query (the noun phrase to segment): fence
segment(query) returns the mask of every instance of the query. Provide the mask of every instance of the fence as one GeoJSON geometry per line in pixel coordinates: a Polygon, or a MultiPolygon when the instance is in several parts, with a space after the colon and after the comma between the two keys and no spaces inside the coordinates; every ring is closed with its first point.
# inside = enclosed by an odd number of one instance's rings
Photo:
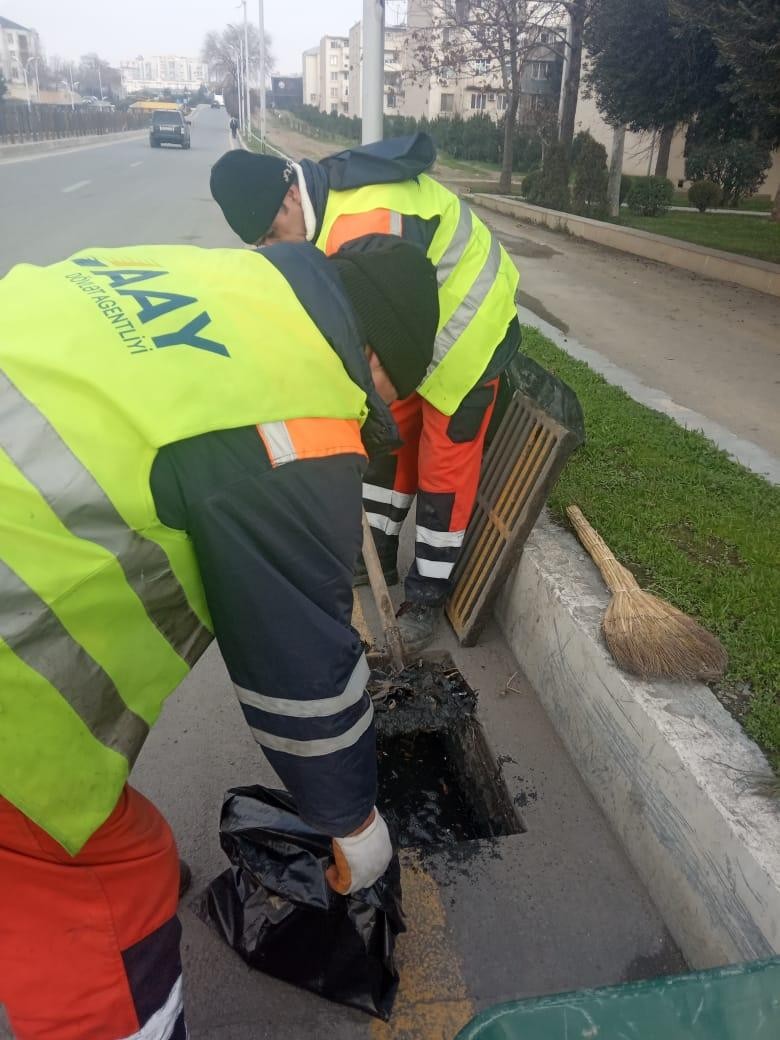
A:
{"type": "Polygon", "coordinates": [[[40,105],[13,104],[0,101],[0,144],[11,144],[23,142],[82,136],[141,129],[147,126],[150,118],[148,113],[108,111],[82,107],[72,109],[68,106],[40,105]]]}

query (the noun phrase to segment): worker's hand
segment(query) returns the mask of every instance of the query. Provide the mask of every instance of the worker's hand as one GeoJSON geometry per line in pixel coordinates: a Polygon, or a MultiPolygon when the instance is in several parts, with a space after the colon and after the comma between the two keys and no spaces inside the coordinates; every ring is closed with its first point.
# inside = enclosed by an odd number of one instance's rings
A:
{"type": "Polygon", "coordinates": [[[349,894],[372,885],[383,875],[391,859],[393,852],[386,822],[375,808],[362,828],[348,836],[332,839],[334,862],[326,871],[327,880],[333,890],[342,894],[349,894]]]}

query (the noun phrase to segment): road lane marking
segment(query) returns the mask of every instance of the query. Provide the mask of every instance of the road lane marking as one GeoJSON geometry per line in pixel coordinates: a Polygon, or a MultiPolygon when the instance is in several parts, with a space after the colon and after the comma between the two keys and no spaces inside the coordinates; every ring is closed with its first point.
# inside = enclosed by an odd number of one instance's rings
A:
{"type": "Polygon", "coordinates": [[[137,167],[143,164],[143,160],[139,161],[137,161],[130,164],[131,169],[132,168],[137,167]]]}
{"type": "Polygon", "coordinates": [[[91,180],[82,180],[62,189],[62,193],[70,193],[75,191],[92,183],[91,180]]]}

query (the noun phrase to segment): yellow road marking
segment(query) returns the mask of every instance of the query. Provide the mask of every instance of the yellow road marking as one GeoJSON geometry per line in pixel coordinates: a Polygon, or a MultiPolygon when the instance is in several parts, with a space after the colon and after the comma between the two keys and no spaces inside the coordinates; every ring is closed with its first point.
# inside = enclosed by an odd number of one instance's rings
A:
{"type": "Polygon", "coordinates": [[[402,874],[404,906],[408,931],[398,939],[397,954],[400,973],[400,985],[392,1020],[386,1024],[376,1020],[371,1023],[370,1040],[452,1040],[456,1034],[475,1014],[474,1004],[469,998],[458,953],[454,949],[437,883],[425,872],[418,857],[405,854],[402,874]]]}

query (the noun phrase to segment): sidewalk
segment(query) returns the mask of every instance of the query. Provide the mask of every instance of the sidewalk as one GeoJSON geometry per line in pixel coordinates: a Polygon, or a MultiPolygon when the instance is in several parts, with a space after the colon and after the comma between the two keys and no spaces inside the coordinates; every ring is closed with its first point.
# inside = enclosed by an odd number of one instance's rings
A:
{"type": "Polygon", "coordinates": [[[777,298],[727,283],[719,283],[661,264],[581,241],[474,206],[482,219],[494,229],[520,270],[519,305],[526,310],[523,320],[541,319],[560,330],[563,349],[569,339],[625,370],[667,401],[669,415],[687,409],[702,415],[774,456],[780,458],[780,411],[776,405],[780,374],[780,309],[777,298]]]}
{"type": "MultiPolygon", "coordinates": [[[[440,851],[429,847],[421,859],[409,850],[402,853],[404,900],[408,931],[397,944],[402,985],[389,1026],[249,970],[193,912],[194,896],[228,864],[218,842],[218,816],[223,792],[230,786],[252,783],[278,784],[246,727],[218,652],[213,648],[168,702],[134,769],[134,783],[163,810],[193,871],[193,886],[181,909],[186,1000],[191,1040],[449,1040],[478,1010],[506,999],[683,971],[685,964],[620,846],[575,769],[533,691],[524,680],[494,623],[476,649],[459,650],[448,628],[440,642],[480,696],[479,713],[492,752],[525,827],[525,833],[440,851]],[[509,679],[517,692],[505,692],[509,679]]],[[[377,631],[376,615],[364,591],[362,608],[372,630],[377,631]]]]}

